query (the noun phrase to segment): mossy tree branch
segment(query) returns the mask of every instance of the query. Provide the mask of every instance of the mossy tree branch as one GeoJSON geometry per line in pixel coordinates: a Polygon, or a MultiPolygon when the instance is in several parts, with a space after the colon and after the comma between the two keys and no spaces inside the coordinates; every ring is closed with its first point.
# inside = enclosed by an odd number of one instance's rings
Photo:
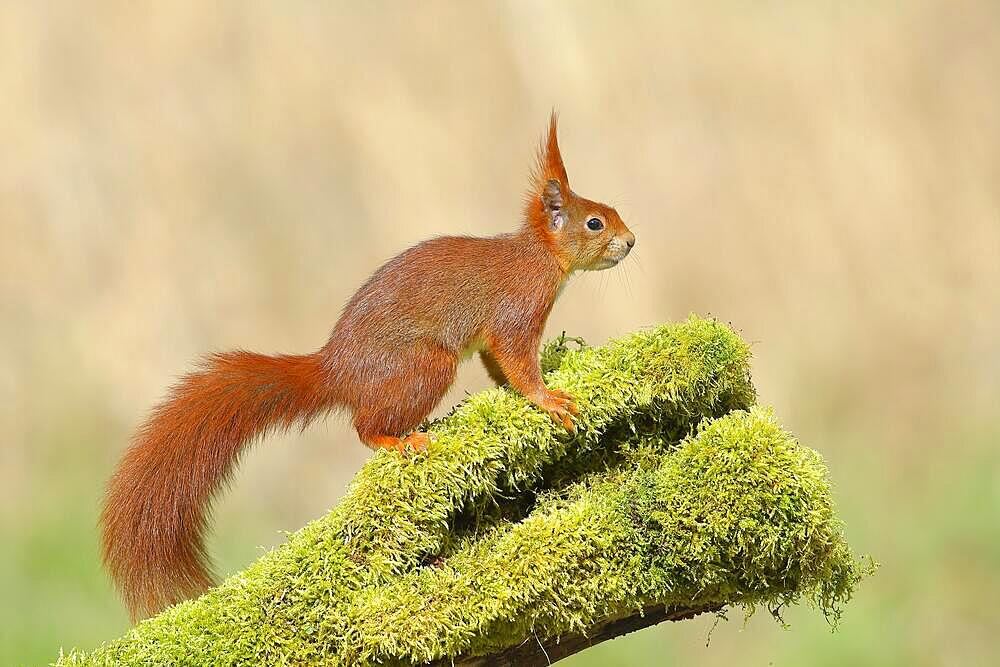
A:
{"type": "Polygon", "coordinates": [[[629,627],[627,619],[644,609],[700,610],[735,604],[780,606],[806,597],[835,619],[861,573],[835,518],[822,459],[782,430],[770,412],[755,407],[747,347],[732,330],[714,320],[694,319],[635,333],[598,348],[570,351],[557,344],[546,349],[547,384],[573,393],[582,410],[574,437],[569,437],[514,392],[497,388],[470,398],[445,418],[428,426],[435,442],[421,455],[379,452],[362,468],[339,505],[247,569],[200,598],[177,605],[90,654],[74,652],[59,660],[63,665],[240,664],[409,665],[485,655],[503,655],[537,636],[544,646],[583,646],[578,638],[629,627]]]}

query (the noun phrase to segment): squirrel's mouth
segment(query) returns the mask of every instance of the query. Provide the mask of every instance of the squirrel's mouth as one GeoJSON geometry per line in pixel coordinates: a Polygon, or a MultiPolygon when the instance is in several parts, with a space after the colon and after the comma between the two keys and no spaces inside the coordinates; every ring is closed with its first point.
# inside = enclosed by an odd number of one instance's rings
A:
{"type": "Polygon", "coordinates": [[[588,267],[588,270],[602,270],[614,267],[627,257],[630,252],[632,247],[620,241],[616,238],[611,240],[605,247],[603,253],[592,265],[588,267]]]}
{"type": "Polygon", "coordinates": [[[626,251],[617,255],[607,255],[602,257],[590,267],[590,270],[602,270],[614,267],[622,261],[628,253],[628,251],[626,251]]]}
{"type": "Polygon", "coordinates": [[[616,265],[625,259],[630,253],[632,248],[626,245],[623,247],[619,246],[618,252],[610,256],[609,258],[612,263],[611,266],[616,265]]]}

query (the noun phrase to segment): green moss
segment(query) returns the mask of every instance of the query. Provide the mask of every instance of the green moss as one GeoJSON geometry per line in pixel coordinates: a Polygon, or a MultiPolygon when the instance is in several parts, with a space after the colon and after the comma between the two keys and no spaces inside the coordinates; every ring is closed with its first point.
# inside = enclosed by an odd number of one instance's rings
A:
{"type": "Polygon", "coordinates": [[[288,542],[199,599],[177,605],[90,654],[70,653],[59,664],[402,664],[509,646],[529,637],[584,629],[604,617],[623,614],[647,604],[785,604],[806,596],[834,616],[860,575],[834,516],[822,460],[782,431],[769,413],[754,408],[747,347],[732,330],[717,322],[693,317],[685,322],[635,333],[598,348],[568,350],[564,341],[543,351],[548,385],[572,392],[582,410],[576,436],[568,436],[515,393],[501,388],[475,395],[429,428],[436,442],[422,455],[379,452],[360,470],[343,501],[326,516],[292,535],[288,542]]]}
{"type": "Polygon", "coordinates": [[[407,659],[419,662],[470,652],[480,653],[517,644],[534,632],[543,636],[583,630],[603,618],[624,616],[652,603],[704,607],[715,603],[751,605],[764,602],[773,607],[806,597],[834,616],[860,574],[834,515],[820,455],[801,446],[778,426],[770,412],[757,408],[749,412],[737,411],[708,423],[673,452],[661,447],[642,456],[628,456],[632,464],[604,474],[595,474],[541,500],[524,520],[495,527],[469,540],[442,564],[413,571],[389,585],[364,590],[351,607],[353,627],[364,630],[342,650],[358,647],[349,657],[362,663],[407,659]]]}

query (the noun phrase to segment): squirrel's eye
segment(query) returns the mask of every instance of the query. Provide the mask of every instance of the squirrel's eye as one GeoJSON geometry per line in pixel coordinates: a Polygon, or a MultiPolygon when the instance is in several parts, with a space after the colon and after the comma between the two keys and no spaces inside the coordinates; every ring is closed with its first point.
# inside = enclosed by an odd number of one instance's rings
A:
{"type": "Polygon", "coordinates": [[[596,218],[590,218],[586,224],[588,229],[595,231],[599,231],[604,228],[604,223],[600,219],[596,218]]]}

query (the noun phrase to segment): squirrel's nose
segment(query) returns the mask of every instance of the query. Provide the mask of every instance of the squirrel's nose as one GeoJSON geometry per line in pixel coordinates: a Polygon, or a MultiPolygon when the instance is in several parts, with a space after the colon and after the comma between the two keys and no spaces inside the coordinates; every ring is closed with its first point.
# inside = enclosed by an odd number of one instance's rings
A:
{"type": "Polygon", "coordinates": [[[635,235],[631,232],[629,232],[623,237],[628,247],[631,248],[635,245],[635,235]]]}

